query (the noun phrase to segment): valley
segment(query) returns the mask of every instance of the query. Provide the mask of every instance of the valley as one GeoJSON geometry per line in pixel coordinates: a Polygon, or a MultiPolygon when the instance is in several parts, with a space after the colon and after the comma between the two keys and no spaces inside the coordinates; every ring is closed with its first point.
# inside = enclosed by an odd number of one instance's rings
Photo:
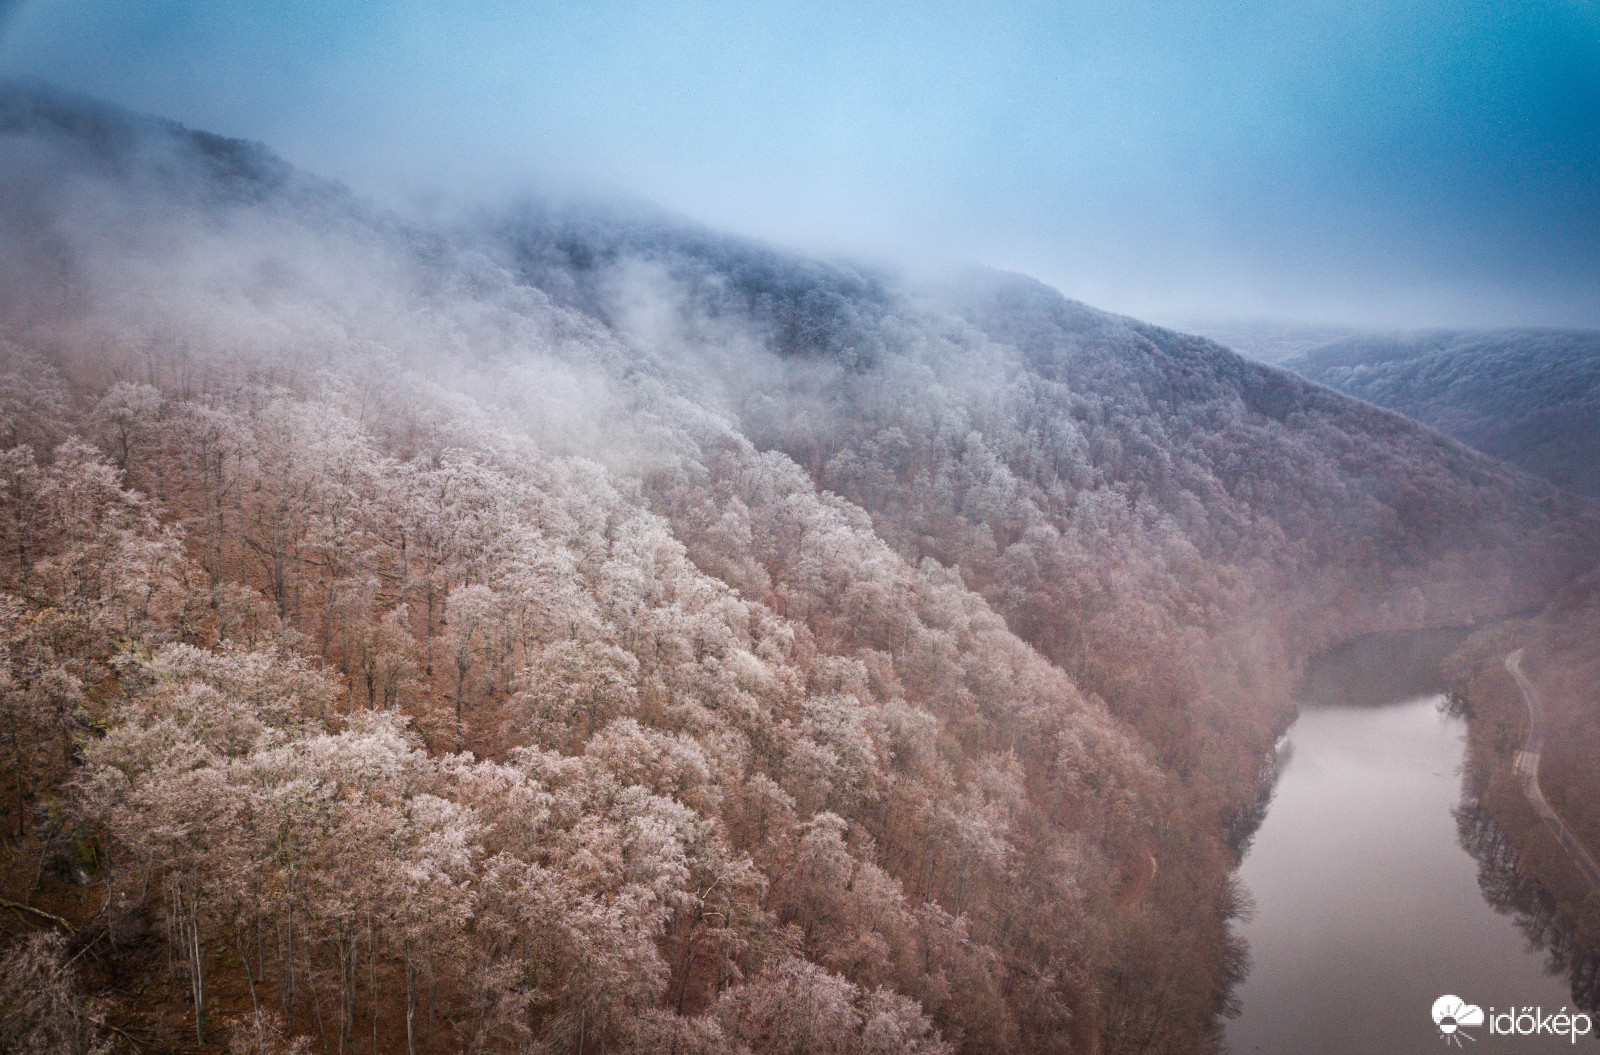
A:
{"type": "MultiPolygon", "coordinates": [[[[23,907],[0,962],[0,995],[35,1001],[87,1043],[175,1051],[880,1053],[1221,1051],[1246,982],[1250,860],[1294,814],[1271,807],[1273,746],[1295,726],[1294,689],[1314,657],[1364,634],[1480,625],[1445,661],[1451,687],[1471,702],[1465,784],[1491,818],[1480,843],[1529,835],[1506,813],[1507,645],[1524,640],[1551,713],[1544,791],[1580,835],[1600,828],[1576,755],[1600,728],[1576,704],[1595,657],[1563,612],[1592,612],[1600,521],[1589,501],[1421,425],[1205,340],[1094,309],[1026,277],[981,269],[933,280],[790,253],[646,209],[523,203],[432,223],[398,214],[283,161],[267,149],[31,85],[0,90],[0,732],[4,899],[23,907]]],[[[1592,913],[1565,887],[1540,894],[1580,963],[1594,942],[1592,913]]],[[[1429,765],[1454,766],[1456,719],[1433,730],[1413,707],[1392,737],[1420,736],[1429,765]]],[[[1427,846],[1447,854],[1430,770],[1427,846]]]]}

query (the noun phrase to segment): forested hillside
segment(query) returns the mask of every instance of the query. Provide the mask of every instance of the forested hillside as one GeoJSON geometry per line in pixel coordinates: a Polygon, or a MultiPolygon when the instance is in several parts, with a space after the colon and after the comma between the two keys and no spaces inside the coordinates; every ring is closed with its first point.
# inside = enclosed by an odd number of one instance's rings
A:
{"type": "Polygon", "coordinates": [[[1283,365],[1323,384],[1411,417],[1481,450],[1592,499],[1600,499],[1600,335],[1586,331],[1512,330],[1477,332],[1431,332],[1400,336],[1363,336],[1330,342],[1286,360],[1283,365]]]}
{"type": "Polygon", "coordinates": [[[1600,890],[1536,811],[1524,787],[1517,763],[1529,729],[1529,714],[1521,693],[1504,663],[1508,652],[1522,646],[1526,652],[1522,667],[1542,699],[1542,744],[1537,771],[1538,787],[1556,814],[1590,856],[1600,844],[1600,778],[1594,763],[1600,733],[1600,577],[1592,572],[1561,590],[1555,600],[1538,613],[1494,625],[1475,633],[1449,663],[1454,703],[1470,719],[1465,791],[1457,816],[1463,843],[1480,862],[1480,887],[1494,906],[1515,917],[1533,947],[1547,951],[1550,961],[1569,976],[1576,1007],[1600,1008],[1600,890]]]}
{"type": "Polygon", "coordinates": [[[0,1026],[0,1048],[375,1052],[1207,1052],[1246,956],[1227,926],[1244,907],[1230,876],[1260,806],[1272,741],[1291,716],[1286,687],[1310,652],[1364,630],[1457,623],[1538,603],[1593,562],[1600,536],[1580,502],[1435,433],[1199,340],[1095,311],[1023,278],[981,272],[934,285],[795,257],[647,213],[527,205],[447,227],[404,221],[247,145],[28,88],[0,92],[0,766],[6,921],[0,999],[25,1010],[0,1026]]]}
{"type": "MultiPolygon", "coordinates": [[[[1600,846],[1600,772],[1594,764],[1600,727],[1600,580],[1592,573],[1564,586],[1537,614],[1483,631],[1452,660],[1456,697],[1471,727],[1466,801],[1460,814],[1463,842],[1480,858],[1485,895],[1502,910],[1515,913],[1532,941],[1569,972],[1576,1001],[1588,1008],[1600,1005],[1600,906],[1592,886],[1529,805],[1514,763],[1528,724],[1525,704],[1503,662],[1510,649],[1526,645],[1528,669],[1545,702],[1545,745],[1539,768],[1540,787],[1562,819],[1588,847],[1600,846]]],[[[1282,358],[1283,365],[1321,383],[1405,415],[1590,499],[1600,499],[1600,334],[1585,331],[1509,330],[1349,336],[1282,358]]]]}

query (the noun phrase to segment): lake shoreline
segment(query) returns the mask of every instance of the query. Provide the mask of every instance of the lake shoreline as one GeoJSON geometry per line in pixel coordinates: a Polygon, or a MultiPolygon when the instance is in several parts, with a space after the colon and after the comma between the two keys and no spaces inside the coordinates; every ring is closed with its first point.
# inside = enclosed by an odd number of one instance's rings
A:
{"type": "MultiPolygon", "coordinates": [[[[1237,874],[1256,901],[1257,913],[1240,931],[1251,942],[1254,967],[1236,992],[1241,1014],[1223,1027],[1233,1052],[1410,1052],[1441,1039],[1427,1012],[1433,999],[1446,992],[1504,1007],[1512,1001],[1534,1002],[1552,1012],[1572,1004],[1565,979],[1547,972],[1545,958],[1511,916],[1512,905],[1485,898],[1483,863],[1464,845],[1462,776],[1469,734],[1466,718],[1436,691],[1401,700],[1353,690],[1343,705],[1324,697],[1306,703],[1274,755],[1278,779],[1237,874]]],[[[1543,1050],[1533,1038],[1483,1038],[1475,1052],[1543,1050]]],[[[1427,650],[1408,649],[1416,656],[1450,642],[1437,634],[1427,650]]]]}

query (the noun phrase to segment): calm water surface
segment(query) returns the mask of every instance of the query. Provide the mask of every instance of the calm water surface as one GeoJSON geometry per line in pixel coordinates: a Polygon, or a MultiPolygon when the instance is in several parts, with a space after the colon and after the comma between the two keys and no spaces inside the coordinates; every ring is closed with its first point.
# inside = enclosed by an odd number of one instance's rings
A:
{"type": "Polygon", "coordinates": [[[1242,931],[1250,944],[1254,967],[1239,991],[1243,1013],[1228,1025],[1228,1043],[1236,1055],[1380,1055],[1467,1050],[1477,1055],[1600,1051],[1596,1039],[1555,1043],[1547,1038],[1490,1036],[1486,1025],[1458,1048],[1441,1037],[1429,1014],[1436,997],[1451,993],[1485,1009],[1541,1005],[1548,1013],[1573,1005],[1565,977],[1546,973],[1544,955],[1532,950],[1509,916],[1497,914],[1478,891],[1476,862],[1459,844],[1452,809],[1460,801],[1465,724],[1439,711],[1440,696],[1377,706],[1307,706],[1289,733],[1290,750],[1272,804],[1239,873],[1258,910],[1242,931]]]}

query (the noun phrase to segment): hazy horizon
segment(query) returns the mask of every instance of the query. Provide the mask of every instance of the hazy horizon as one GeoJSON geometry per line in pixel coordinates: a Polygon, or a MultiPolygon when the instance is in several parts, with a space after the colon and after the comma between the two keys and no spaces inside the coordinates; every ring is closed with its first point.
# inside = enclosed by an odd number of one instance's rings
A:
{"type": "Polygon", "coordinates": [[[1224,13],[1187,1],[1156,11],[1099,3],[855,7],[783,2],[752,11],[732,4],[398,5],[381,13],[298,4],[224,11],[189,2],[125,7],[96,0],[0,4],[0,75],[31,77],[220,134],[261,140],[292,162],[385,202],[427,214],[534,193],[616,194],[641,198],[718,228],[807,251],[922,267],[975,263],[1031,274],[1090,304],[1154,320],[1257,320],[1345,327],[1600,326],[1600,4],[1582,0],[1520,4],[1249,3],[1224,13]]]}
{"type": "Polygon", "coordinates": [[[1476,6],[1193,4],[905,8],[423,5],[0,3],[0,847],[0,1053],[242,1055],[1223,1055],[1231,1048],[1403,1055],[1462,1036],[1565,1052],[1600,1018],[1600,674],[1600,160],[1590,2],[1476,6]]]}

